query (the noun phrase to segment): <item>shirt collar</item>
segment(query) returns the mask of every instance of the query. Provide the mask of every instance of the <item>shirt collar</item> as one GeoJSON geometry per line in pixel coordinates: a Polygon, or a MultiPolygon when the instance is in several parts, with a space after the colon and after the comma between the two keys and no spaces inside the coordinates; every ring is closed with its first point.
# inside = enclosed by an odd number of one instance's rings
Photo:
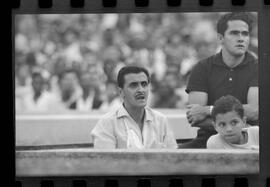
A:
{"type": "MultiPolygon", "coordinates": [[[[123,105],[122,103],[117,112],[117,118],[126,117],[130,116],[129,114],[123,105]]],[[[145,120],[146,122],[150,121],[152,122],[154,118],[154,117],[149,107],[145,107],[145,120]]]]}
{"type": "MultiPolygon", "coordinates": [[[[235,67],[240,67],[246,65],[251,61],[253,61],[257,58],[249,52],[248,51],[245,53],[245,57],[243,61],[244,62],[242,62],[238,65],[235,67]]],[[[222,55],[222,50],[214,56],[214,64],[219,65],[226,67],[228,67],[223,60],[222,55]]]]}

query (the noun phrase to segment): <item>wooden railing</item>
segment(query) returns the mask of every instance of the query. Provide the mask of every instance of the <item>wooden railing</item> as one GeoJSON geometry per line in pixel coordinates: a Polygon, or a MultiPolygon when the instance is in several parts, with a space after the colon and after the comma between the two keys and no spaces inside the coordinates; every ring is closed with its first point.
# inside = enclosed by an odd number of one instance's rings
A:
{"type": "Polygon", "coordinates": [[[20,151],[16,151],[16,177],[39,176],[123,176],[164,175],[198,175],[241,174],[245,175],[254,174],[259,174],[259,155],[258,151],[237,150],[211,150],[203,149],[154,150],[147,150],[143,151],[135,150],[107,150],[85,149],[54,149],[50,150],[20,151]]]}
{"type": "MultiPolygon", "coordinates": [[[[259,151],[229,150],[183,149],[173,150],[153,150],[153,149],[141,151],[137,150],[97,150],[89,147],[92,141],[90,135],[91,130],[103,113],[99,112],[90,113],[71,113],[62,114],[17,114],[15,123],[16,135],[16,177],[39,176],[117,176],[122,175],[127,176],[140,175],[175,175],[198,174],[202,175],[213,174],[259,174],[259,151]]],[[[185,111],[177,110],[159,110],[168,117],[170,125],[174,133],[176,139],[188,139],[196,137],[197,128],[190,127],[185,116],[185,111]]]]}

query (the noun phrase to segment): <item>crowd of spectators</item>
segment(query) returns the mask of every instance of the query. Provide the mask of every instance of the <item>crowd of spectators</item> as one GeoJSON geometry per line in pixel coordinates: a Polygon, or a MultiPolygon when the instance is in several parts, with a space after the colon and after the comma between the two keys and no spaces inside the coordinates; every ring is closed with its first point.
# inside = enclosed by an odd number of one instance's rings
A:
{"type": "MultiPolygon", "coordinates": [[[[121,102],[117,94],[116,76],[118,71],[122,66],[130,64],[135,65],[141,65],[147,68],[151,74],[151,91],[149,105],[156,108],[185,108],[187,101],[187,95],[184,91],[189,72],[199,59],[208,57],[218,51],[219,47],[216,38],[215,25],[220,13],[157,13],[137,14],[83,14],[15,15],[15,51],[14,55],[15,83],[15,101],[16,111],[48,111],[68,109],[73,110],[87,111],[95,109],[110,110],[118,106],[121,102]]],[[[258,45],[256,34],[256,28],[255,32],[251,34],[251,50],[256,54],[258,45]]]]}

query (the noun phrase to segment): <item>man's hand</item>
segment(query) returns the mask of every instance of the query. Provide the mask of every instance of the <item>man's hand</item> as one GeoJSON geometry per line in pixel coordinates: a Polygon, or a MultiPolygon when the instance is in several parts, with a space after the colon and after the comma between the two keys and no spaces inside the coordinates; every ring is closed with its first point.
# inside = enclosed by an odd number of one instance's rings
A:
{"type": "Polygon", "coordinates": [[[197,123],[203,120],[209,115],[210,115],[210,107],[208,106],[202,106],[198,104],[191,104],[187,106],[188,110],[186,113],[188,121],[191,125],[192,126],[196,126],[196,122],[197,123]]]}

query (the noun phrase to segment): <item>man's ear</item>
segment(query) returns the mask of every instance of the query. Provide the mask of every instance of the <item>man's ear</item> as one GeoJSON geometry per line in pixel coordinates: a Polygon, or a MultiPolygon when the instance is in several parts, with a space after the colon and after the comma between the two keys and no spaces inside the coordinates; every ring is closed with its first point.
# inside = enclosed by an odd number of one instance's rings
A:
{"type": "Polygon", "coordinates": [[[118,88],[118,93],[121,99],[124,100],[124,98],[123,89],[119,87],[118,88]]]}
{"type": "Polygon", "coordinates": [[[223,43],[224,36],[222,34],[218,33],[217,36],[218,40],[220,44],[224,44],[223,43]]]}

